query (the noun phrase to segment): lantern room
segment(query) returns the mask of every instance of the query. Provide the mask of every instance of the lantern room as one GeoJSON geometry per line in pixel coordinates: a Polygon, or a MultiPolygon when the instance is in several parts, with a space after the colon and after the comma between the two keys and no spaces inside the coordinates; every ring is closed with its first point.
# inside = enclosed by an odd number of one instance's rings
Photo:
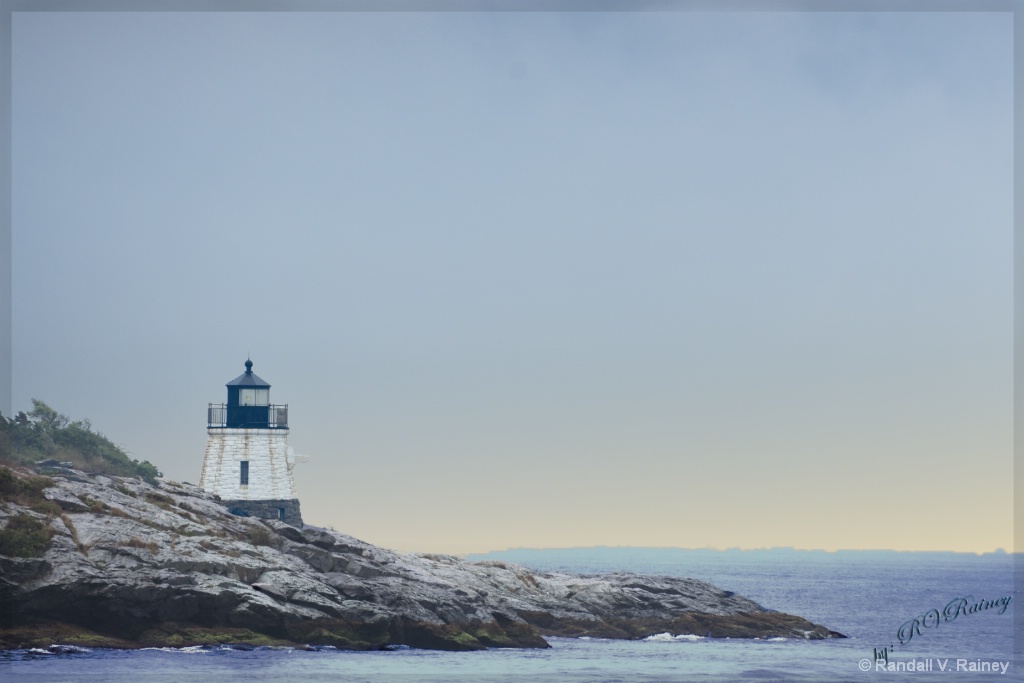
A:
{"type": "Polygon", "coordinates": [[[226,404],[210,404],[208,414],[208,427],[268,429],[288,429],[287,405],[271,405],[269,399],[269,390],[271,385],[252,372],[253,362],[247,359],[244,373],[226,384],[228,392],[226,404]]]}

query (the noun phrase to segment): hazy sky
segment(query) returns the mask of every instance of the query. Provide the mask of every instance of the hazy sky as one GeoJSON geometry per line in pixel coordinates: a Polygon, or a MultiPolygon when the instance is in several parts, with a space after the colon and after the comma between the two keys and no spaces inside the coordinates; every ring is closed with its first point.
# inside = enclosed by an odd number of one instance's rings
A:
{"type": "Polygon", "coordinates": [[[33,397],[93,426],[170,477],[198,483],[206,437],[206,404],[221,401],[249,353],[276,403],[290,404],[291,445],[311,458],[294,472],[305,519],[396,549],[459,553],[522,546],[636,545],[987,550],[1012,547],[1013,32],[1010,13],[236,13],[15,13],[13,21],[13,408],[27,410],[33,397]]]}

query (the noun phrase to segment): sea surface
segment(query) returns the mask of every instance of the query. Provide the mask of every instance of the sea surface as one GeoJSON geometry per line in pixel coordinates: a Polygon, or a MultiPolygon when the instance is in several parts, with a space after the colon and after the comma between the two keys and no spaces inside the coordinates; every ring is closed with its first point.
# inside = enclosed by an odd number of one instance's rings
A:
{"type": "Polygon", "coordinates": [[[687,551],[667,549],[600,549],[511,551],[486,557],[518,562],[538,569],[596,573],[618,571],[696,577],[754,599],[767,608],[797,614],[849,636],[845,639],[814,641],[783,639],[755,640],[713,639],[663,634],[641,641],[552,638],[550,650],[493,650],[463,654],[407,649],[379,652],[351,652],[334,650],[195,648],[128,651],[61,648],[0,653],[0,681],[215,681],[222,683],[237,681],[409,681],[526,681],[621,682],[672,681],[815,681],[1024,681],[1024,669],[1013,658],[1013,612],[1024,599],[1015,592],[1014,577],[1020,587],[1024,562],[1010,554],[975,555],[942,553],[758,551],[687,551]],[[903,625],[905,643],[897,637],[903,625]],[[999,601],[1011,600],[1006,610],[999,601]]]}

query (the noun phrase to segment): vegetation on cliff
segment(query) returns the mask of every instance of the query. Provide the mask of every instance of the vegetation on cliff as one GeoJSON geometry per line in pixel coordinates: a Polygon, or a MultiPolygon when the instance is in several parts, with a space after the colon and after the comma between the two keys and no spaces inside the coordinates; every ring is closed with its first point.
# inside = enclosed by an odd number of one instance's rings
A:
{"type": "Polygon", "coordinates": [[[73,464],[73,468],[85,472],[130,477],[139,477],[152,484],[161,474],[151,462],[133,459],[121,448],[94,430],[87,419],[73,421],[38,399],[32,399],[33,409],[27,413],[21,410],[12,418],[0,415],[0,462],[31,465],[41,460],[54,460],[73,464]]]}

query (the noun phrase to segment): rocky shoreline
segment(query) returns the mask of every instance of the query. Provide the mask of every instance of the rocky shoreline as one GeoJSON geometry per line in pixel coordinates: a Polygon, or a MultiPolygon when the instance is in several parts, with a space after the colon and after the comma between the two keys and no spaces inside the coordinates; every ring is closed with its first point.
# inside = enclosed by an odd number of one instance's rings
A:
{"type": "Polygon", "coordinates": [[[380,649],[399,645],[440,650],[472,650],[497,647],[548,648],[544,636],[640,638],[663,632],[714,637],[822,639],[844,636],[802,618],[765,609],[753,601],[697,580],[629,574],[580,575],[535,571],[502,562],[468,562],[449,555],[396,553],[331,530],[307,526],[301,530],[278,522],[232,516],[214,497],[193,485],[162,480],[155,487],[138,479],[70,472],[46,478],[8,469],[0,513],[0,532],[10,537],[21,527],[39,530],[45,540],[34,557],[0,556],[0,648],[45,647],[55,644],[117,648],[233,644],[380,649]]]}

